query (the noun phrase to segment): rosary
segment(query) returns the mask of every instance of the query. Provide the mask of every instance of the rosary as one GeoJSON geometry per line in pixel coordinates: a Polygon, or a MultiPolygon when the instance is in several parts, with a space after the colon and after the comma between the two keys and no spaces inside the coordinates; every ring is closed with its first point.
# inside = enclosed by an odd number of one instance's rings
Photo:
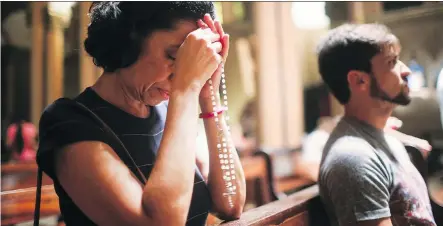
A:
{"type": "MultiPolygon", "coordinates": [[[[217,146],[218,154],[223,174],[223,178],[225,183],[226,188],[226,192],[222,195],[228,197],[228,201],[231,209],[233,206],[232,196],[236,194],[236,186],[230,181],[232,180],[234,181],[236,176],[235,175],[234,163],[232,151],[232,145],[228,143],[224,133],[217,116],[220,111],[216,106],[216,95],[219,91],[214,89],[212,80],[210,78],[208,81],[211,93],[211,97],[213,108],[214,119],[217,126],[218,132],[218,139],[217,146]]],[[[223,103],[222,108],[227,112],[228,106],[225,75],[224,72],[224,66],[225,65],[221,64],[221,82],[222,92],[221,99],[223,103]]],[[[225,118],[226,122],[230,119],[227,115],[225,118]]],[[[227,124],[228,132],[229,135],[230,131],[229,127],[227,124]]]]}

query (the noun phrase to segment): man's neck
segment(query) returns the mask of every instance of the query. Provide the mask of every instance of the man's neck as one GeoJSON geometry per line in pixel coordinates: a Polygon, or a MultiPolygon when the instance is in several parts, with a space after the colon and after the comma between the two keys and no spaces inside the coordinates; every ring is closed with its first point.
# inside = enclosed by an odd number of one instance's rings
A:
{"type": "Polygon", "coordinates": [[[350,105],[346,105],[345,108],[345,112],[344,116],[347,117],[352,117],[367,123],[368,124],[380,130],[381,130],[385,129],[386,123],[392,112],[392,110],[387,110],[374,107],[374,108],[358,106],[358,107],[350,105]]]}

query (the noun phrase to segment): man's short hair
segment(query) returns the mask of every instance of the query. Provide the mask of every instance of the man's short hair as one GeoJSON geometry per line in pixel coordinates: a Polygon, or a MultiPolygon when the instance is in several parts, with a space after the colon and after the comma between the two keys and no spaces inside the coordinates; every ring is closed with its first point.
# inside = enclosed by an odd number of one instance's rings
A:
{"type": "Polygon", "coordinates": [[[357,70],[369,73],[373,72],[372,71],[371,59],[383,50],[385,45],[398,45],[398,40],[390,31],[386,26],[379,24],[344,24],[330,31],[327,35],[320,43],[317,50],[318,54],[318,61],[319,71],[323,80],[330,90],[340,103],[345,104],[350,100],[350,91],[347,79],[347,74],[352,70],[357,70]]]}

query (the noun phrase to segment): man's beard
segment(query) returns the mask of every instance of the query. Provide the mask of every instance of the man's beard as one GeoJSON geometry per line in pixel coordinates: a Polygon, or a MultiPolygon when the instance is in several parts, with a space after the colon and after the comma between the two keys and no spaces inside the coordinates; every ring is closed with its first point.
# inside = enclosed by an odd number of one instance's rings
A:
{"type": "Polygon", "coordinates": [[[393,98],[389,97],[389,95],[380,88],[377,81],[373,75],[371,77],[371,86],[370,93],[371,97],[372,97],[385,101],[395,104],[401,105],[404,106],[408,105],[411,101],[411,99],[407,93],[405,91],[404,87],[402,87],[399,93],[393,98]]]}

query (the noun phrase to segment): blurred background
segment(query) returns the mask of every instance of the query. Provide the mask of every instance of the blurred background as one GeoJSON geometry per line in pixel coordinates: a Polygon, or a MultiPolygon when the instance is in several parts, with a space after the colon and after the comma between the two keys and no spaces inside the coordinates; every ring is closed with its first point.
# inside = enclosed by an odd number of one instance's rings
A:
{"type": "MultiPolygon", "coordinates": [[[[315,183],[317,169],[323,145],[335,125],[336,116],[340,116],[343,110],[322,82],[317,67],[315,48],[320,38],[330,29],[347,22],[356,23],[378,22],[387,25],[400,40],[402,46],[401,59],[413,70],[408,81],[412,91],[413,100],[410,105],[396,108],[394,116],[402,121],[400,132],[428,141],[433,147],[433,152],[425,155],[411,151],[411,156],[427,181],[443,169],[443,133],[437,83],[443,69],[443,2],[406,2],[216,2],[217,15],[225,30],[231,37],[231,49],[225,68],[227,79],[227,90],[230,104],[228,113],[236,147],[241,156],[248,182],[248,201],[246,210],[274,201],[315,183]]],[[[89,19],[87,15],[91,2],[1,2],[1,130],[2,208],[2,225],[19,225],[33,219],[32,189],[11,197],[12,192],[35,187],[35,152],[38,141],[38,121],[44,107],[61,97],[74,97],[91,85],[102,74],[82,48],[89,19]]],[[[46,211],[43,215],[47,217],[46,225],[64,224],[58,217],[58,203],[53,191],[48,187],[46,211]]],[[[431,197],[439,208],[443,203],[441,195],[443,189],[439,182],[430,186],[431,197]]],[[[52,183],[48,177],[43,181],[48,186],[52,183]]],[[[201,145],[206,146],[204,137],[200,137],[201,145]]]]}

